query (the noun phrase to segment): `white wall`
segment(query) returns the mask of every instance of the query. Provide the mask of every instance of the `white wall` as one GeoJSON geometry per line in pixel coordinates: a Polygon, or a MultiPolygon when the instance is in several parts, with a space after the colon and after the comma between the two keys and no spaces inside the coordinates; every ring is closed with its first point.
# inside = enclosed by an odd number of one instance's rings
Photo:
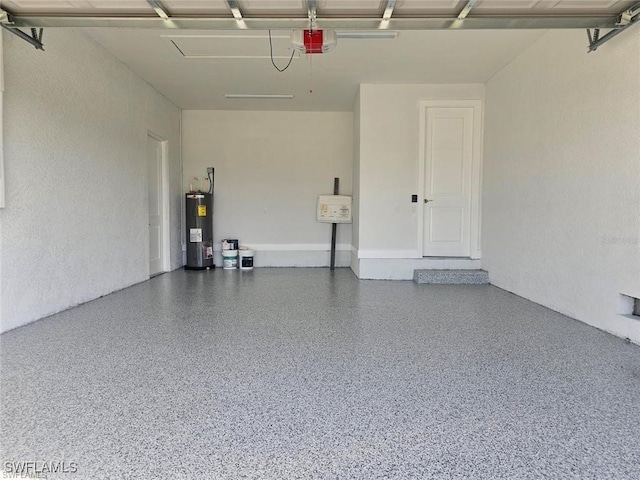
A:
{"type": "MultiPolygon", "coordinates": [[[[215,167],[214,224],[214,243],[217,250],[223,238],[238,238],[241,243],[256,249],[254,261],[255,266],[327,266],[330,258],[331,225],[316,222],[317,195],[333,193],[333,177],[340,177],[340,193],[350,196],[352,189],[353,140],[353,116],[350,112],[192,111],[183,111],[183,141],[184,187],[186,192],[193,177],[206,177],[206,167],[215,167]]],[[[336,262],[337,266],[348,266],[350,261],[351,224],[338,225],[338,251],[336,262]]],[[[218,266],[222,261],[218,251],[215,256],[218,266]]]]}
{"type": "Polygon", "coordinates": [[[631,29],[588,55],[584,31],[555,31],[547,34],[488,82],[486,104],[483,204],[483,267],[489,270],[493,284],[590,324],[640,343],[640,321],[619,315],[619,294],[640,295],[640,31],[631,29]]]}
{"type": "Polygon", "coordinates": [[[416,262],[396,262],[388,259],[420,258],[421,252],[418,242],[419,210],[416,203],[411,203],[411,194],[418,194],[420,159],[419,155],[420,125],[420,102],[424,100],[455,100],[484,99],[484,85],[476,84],[444,85],[382,85],[364,84],[360,86],[359,190],[359,212],[358,253],[360,278],[412,278],[416,262]]]}
{"type": "Polygon", "coordinates": [[[40,52],[13,35],[4,34],[5,73],[4,122],[6,190],[6,209],[0,210],[2,314],[0,328],[4,331],[147,279],[148,275],[148,227],[146,143],[148,129],[169,141],[171,208],[172,269],[182,265],[179,238],[181,187],[179,149],[179,109],[159,94],[103,49],[75,30],[51,29],[46,32],[45,52],[40,52]]]}
{"type": "MultiPolygon", "coordinates": [[[[4,166],[4,130],[3,126],[4,108],[4,57],[3,34],[0,30],[0,210],[5,207],[5,189],[4,166]]],[[[0,322],[3,317],[2,312],[3,305],[2,296],[2,263],[1,259],[2,245],[2,217],[0,212],[0,322]]]]}
{"type": "Polygon", "coordinates": [[[4,63],[3,54],[4,50],[3,43],[3,35],[0,33],[0,208],[4,208],[5,202],[5,191],[4,168],[4,162],[3,133],[3,106],[4,84],[4,63]]]}

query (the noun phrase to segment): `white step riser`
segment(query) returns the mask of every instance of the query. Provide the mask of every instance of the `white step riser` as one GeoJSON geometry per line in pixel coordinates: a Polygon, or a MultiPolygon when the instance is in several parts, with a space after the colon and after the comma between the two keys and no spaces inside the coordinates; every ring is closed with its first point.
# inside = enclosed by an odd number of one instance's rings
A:
{"type": "Polygon", "coordinates": [[[480,259],[451,258],[424,258],[420,259],[390,258],[363,258],[359,260],[359,278],[364,279],[410,280],[414,278],[414,271],[423,269],[430,270],[474,270],[480,268],[481,263],[480,259]]]}

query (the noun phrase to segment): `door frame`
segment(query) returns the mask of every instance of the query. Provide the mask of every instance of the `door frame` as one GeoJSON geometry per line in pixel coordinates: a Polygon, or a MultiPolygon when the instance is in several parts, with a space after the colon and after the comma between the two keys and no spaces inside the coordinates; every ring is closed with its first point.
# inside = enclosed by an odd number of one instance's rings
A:
{"type": "MultiPolygon", "coordinates": [[[[153,275],[170,271],[170,227],[169,223],[170,219],[169,210],[170,200],[169,196],[168,159],[168,141],[151,131],[147,131],[147,138],[151,138],[160,143],[161,149],[161,172],[162,176],[160,198],[160,203],[162,227],[161,232],[162,237],[161,266],[161,271],[153,275]]],[[[148,190],[149,186],[147,181],[147,206],[148,204],[148,190]]],[[[149,214],[147,212],[147,224],[149,214]]],[[[147,164],[147,175],[148,173],[148,162],[147,164]]],[[[149,263],[149,258],[146,259],[149,263]]]]}
{"type": "Polygon", "coordinates": [[[417,211],[418,219],[418,250],[422,259],[424,255],[424,198],[426,159],[426,137],[427,109],[435,107],[454,108],[473,108],[473,118],[474,126],[472,150],[471,218],[470,235],[470,259],[481,259],[481,195],[483,132],[483,99],[470,99],[468,100],[424,100],[419,102],[420,118],[418,173],[418,206],[417,211]]]}
{"type": "Polygon", "coordinates": [[[3,136],[4,129],[3,124],[4,109],[3,104],[4,80],[4,64],[3,55],[4,49],[3,45],[2,34],[0,34],[0,208],[5,208],[5,175],[3,151],[4,151],[3,136]]]}

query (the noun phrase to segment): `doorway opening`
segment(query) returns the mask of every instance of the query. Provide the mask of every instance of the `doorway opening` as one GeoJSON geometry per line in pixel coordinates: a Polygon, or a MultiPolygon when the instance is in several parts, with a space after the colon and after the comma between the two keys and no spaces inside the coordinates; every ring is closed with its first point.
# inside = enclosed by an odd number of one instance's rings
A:
{"type": "Polygon", "coordinates": [[[148,219],[149,245],[149,277],[156,276],[169,270],[169,195],[167,153],[167,141],[149,131],[147,135],[146,152],[148,175],[148,208],[149,212],[148,219]]]}
{"type": "Polygon", "coordinates": [[[438,257],[479,259],[481,255],[480,240],[480,197],[482,149],[482,100],[436,100],[421,102],[419,186],[421,197],[418,207],[418,244],[423,257],[438,257]]]}

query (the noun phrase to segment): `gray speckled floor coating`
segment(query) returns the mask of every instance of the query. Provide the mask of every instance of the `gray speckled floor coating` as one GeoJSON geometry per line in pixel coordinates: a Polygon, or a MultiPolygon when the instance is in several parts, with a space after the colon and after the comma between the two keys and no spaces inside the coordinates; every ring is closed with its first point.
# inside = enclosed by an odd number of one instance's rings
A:
{"type": "Polygon", "coordinates": [[[457,270],[421,269],[414,271],[414,282],[421,284],[481,284],[490,284],[488,271],[482,270],[457,270]]]}
{"type": "Polygon", "coordinates": [[[51,475],[47,478],[248,479],[424,479],[437,478],[518,479],[561,478],[640,479],[640,348],[489,285],[418,285],[412,282],[358,281],[347,269],[257,269],[253,271],[172,272],[1,336],[2,461],[72,461],[78,463],[78,474],[51,475]]]}

